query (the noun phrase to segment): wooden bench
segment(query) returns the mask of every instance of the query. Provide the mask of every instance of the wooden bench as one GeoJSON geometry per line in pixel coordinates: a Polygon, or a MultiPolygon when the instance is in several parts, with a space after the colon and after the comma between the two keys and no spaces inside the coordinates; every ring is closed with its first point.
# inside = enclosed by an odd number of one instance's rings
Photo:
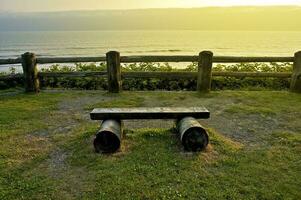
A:
{"type": "Polygon", "coordinates": [[[118,119],[122,120],[143,119],[180,119],[188,116],[193,117],[199,119],[208,119],[210,116],[210,112],[206,108],[202,107],[181,108],[179,107],[157,107],[153,108],[97,108],[93,110],[90,114],[91,119],[94,120],[118,119]]]}
{"type": "Polygon", "coordinates": [[[182,144],[187,151],[197,151],[205,149],[209,142],[209,137],[206,131],[199,123],[196,119],[206,119],[210,118],[210,113],[205,107],[155,107],[153,108],[150,107],[146,108],[95,108],[90,114],[91,120],[102,120],[101,128],[98,132],[94,141],[94,145],[96,152],[102,152],[109,153],[117,151],[120,147],[123,133],[123,125],[122,120],[145,119],[173,119],[177,120],[177,127],[182,144]]]}

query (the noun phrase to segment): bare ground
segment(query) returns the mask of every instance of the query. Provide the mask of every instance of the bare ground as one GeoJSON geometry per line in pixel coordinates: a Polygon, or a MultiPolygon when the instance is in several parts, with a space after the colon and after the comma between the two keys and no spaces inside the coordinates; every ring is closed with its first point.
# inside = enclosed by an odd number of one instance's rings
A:
{"type": "MultiPolygon", "coordinates": [[[[240,98],[235,97],[223,98],[205,98],[197,96],[188,96],[184,93],[175,93],[176,97],[172,99],[164,96],[156,95],[144,95],[141,92],[142,100],[138,106],[154,107],[152,106],[204,106],[210,110],[212,117],[208,120],[200,120],[201,124],[206,128],[215,130],[235,142],[241,143],[246,149],[266,146],[269,143],[264,138],[275,131],[290,131],[290,129],[299,129],[301,132],[301,125],[292,127],[286,126],[286,120],[290,119],[290,113],[279,113],[275,115],[262,115],[262,113],[246,113],[242,112],[236,113],[229,112],[228,109],[232,106],[243,103],[240,98]]],[[[98,127],[100,122],[92,122],[89,117],[90,110],[86,107],[96,104],[100,105],[104,103],[108,104],[124,97],[112,96],[105,94],[94,92],[91,94],[77,97],[60,102],[59,107],[59,112],[63,113],[70,116],[67,121],[62,121],[56,129],[51,131],[73,132],[72,130],[79,126],[79,122],[84,123],[91,123],[98,127]]],[[[48,167],[53,177],[59,178],[65,175],[66,172],[71,170],[66,162],[70,152],[67,152],[61,149],[57,149],[52,153],[48,163],[48,167]]],[[[125,129],[132,134],[134,134],[133,130],[148,128],[157,128],[168,129],[173,128],[175,124],[173,120],[133,120],[129,121],[125,121],[125,129]]],[[[87,170],[79,168],[73,168],[72,171],[76,170],[81,176],[77,178],[68,178],[66,184],[73,184],[75,189],[73,193],[74,197],[80,197],[81,192],[79,188],[74,181],[80,179],[84,183],[83,177],[88,177],[87,170]]],[[[91,147],[92,143],[93,138],[91,138],[91,147]]],[[[137,95],[141,98],[139,94],[137,95]]]]}
{"type": "MultiPolygon", "coordinates": [[[[259,113],[232,113],[227,111],[228,108],[241,102],[240,99],[231,97],[225,99],[213,98],[201,98],[197,96],[187,97],[183,94],[179,92],[176,98],[171,100],[165,97],[162,98],[150,95],[145,95],[141,94],[143,98],[142,106],[150,107],[159,106],[204,106],[210,110],[211,114],[211,118],[208,120],[200,120],[201,123],[207,128],[213,129],[238,142],[240,142],[246,145],[258,145],[265,143],[260,139],[276,130],[283,131],[290,131],[290,129],[300,129],[300,127],[289,127],[285,126],[286,120],[290,120],[289,114],[281,113],[272,116],[259,113]]],[[[77,126],[79,121],[86,123],[98,123],[90,121],[89,114],[90,110],[85,108],[91,105],[101,102],[107,103],[120,98],[115,96],[110,96],[102,92],[101,93],[93,92],[86,96],[80,95],[75,98],[64,100],[59,104],[59,110],[62,114],[69,115],[69,119],[61,122],[56,129],[49,131],[62,132],[67,132],[77,126]]],[[[132,120],[130,121],[125,121],[125,125],[126,129],[152,128],[161,128],[168,129],[174,126],[174,120],[132,120]]]]}

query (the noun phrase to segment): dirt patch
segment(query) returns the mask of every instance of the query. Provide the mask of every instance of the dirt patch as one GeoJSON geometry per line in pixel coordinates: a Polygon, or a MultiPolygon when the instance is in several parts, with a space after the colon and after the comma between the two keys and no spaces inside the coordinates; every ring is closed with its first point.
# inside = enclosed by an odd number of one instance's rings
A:
{"type": "Polygon", "coordinates": [[[61,178],[63,172],[64,173],[68,168],[68,164],[67,166],[66,160],[70,153],[68,153],[60,149],[58,149],[54,151],[50,154],[50,157],[47,163],[48,169],[49,174],[50,172],[51,177],[58,179],[61,178]]]}
{"type": "MultiPolygon", "coordinates": [[[[204,97],[200,96],[196,93],[193,94],[184,92],[167,92],[161,93],[157,92],[151,93],[136,92],[132,94],[143,99],[143,106],[147,107],[162,106],[181,106],[185,107],[198,106],[205,106],[211,113],[211,118],[208,120],[199,120],[206,128],[211,128],[228,137],[235,141],[242,143],[248,146],[265,145],[266,143],[264,137],[275,131],[281,130],[300,129],[300,126],[288,127],[285,125],[287,120],[294,120],[289,117],[289,113],[278,113],[272,116],[253,113],[251,114],[241,112],[235,113],[227,112],[227,109],[243,101],[240,96],[225,95],[220,98],[213,94],[204,97]]],[[[40,134],[45,135],[52,133],[64,133],[69,132],[73,129],[80,123],[93,123],[90,119],[89,114],[90,110],[86,110],[87,107],[96,104],[100,104],[105,101],[107,105],[111,100],[124,99],[123,105],[128,99],[133,97],[127,93],[120,95],[107,95],[107,93],[101,92],[90,92],[86,95],[80,94],[74,98],[65,99],[59,103],[59,112],[70,117],[63,121],[54,129],[48,130],[49,131],[42,130],[40,134]]],[[[135,130],[145,128],[152,128],[169,129],[175,126],[174,120],[130,120],[125,122],[125,128],[128,129],[135,130]]]]}
{"type": "Polygon", "coordinates": [[[201,123],[208,127],[212,128],[226,136],[236,141],[253,146],[253,145],[264,144],[262,137],[272,131],[273,131],[273,127],[277,127],[277,121],[273,120],[267,119],[259,115],[231,115],[223,113],[219,115],[213,115],[210,120],[206,121],[203,120],[201,123]]]}
{"type": "Polygon", "coordinates": [[[169,129],[175,126],[175,121],[173,120],[125,120],[124,123],[125,128],[128,129],[141,129],[148,128],[165,129],[169,129]]]}
{"type": "MultiPolygon", "coordinates": [[[[199,120],[205,127],[212,128],[234,140],[251,146],[265,143],[262,139],[262,135],[267,134],[278,128],[279,123],[278,119],[261,116],[260,114],[254,114],[250,115],[246,114],[233,114],[226,112],[227,108],[234,105],[239,101],[235,98],[214,98],[216,97],[201,98],[197,96],[186,96],[186,93],[175,93],[175,97],[171,98],[168,98],[164,96],[150,95],[144,95],[143,106],[149,107],[160,106],[183,106],[187,107],[196,106],[204,106],[211,111],[211,118],[208,120],[199,120]]],[[[79,96],[79,97],[61,102],[59,106],[60,111],[67,113],[72,116],[78,115],[84,122],[91,122],[89,115],[90,110],[85,110],[86,106],[95,104],[101,102],[106,102],[117,98],[100,94],[100,95],[79,96]]],[[[175,120],[125,120],[125,128],[134,130],[146,128],[155,128],[168,129],[175,126],[175,120]]]]}

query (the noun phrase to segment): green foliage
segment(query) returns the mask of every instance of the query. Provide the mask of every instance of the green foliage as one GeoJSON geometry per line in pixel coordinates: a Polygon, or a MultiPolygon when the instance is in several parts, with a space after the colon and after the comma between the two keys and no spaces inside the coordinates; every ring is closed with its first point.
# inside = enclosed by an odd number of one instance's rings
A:
{"type": "Polygon", "coordinates": [[[214,71],[220,71],[239,72],[292,72],[292,64],[288,63],[237,63],[239,64],[225,65],[221,64],[217,64],[214,68],[214,71]]]}
{"type": "Polygon", "coordinates": [[[159,63],[132,63],[123,66],[122,71],[128,71],[126,72],[133,71],[142,71],[146,72],[148,71],[152,72],[161,71],[165,72],[178,71],[178,70],[174,68],[168,63],[161,64],[159,63]]]}
{"type": "Polygon", "coordinates": [[[0,92],[0,199],[105,199],[301,199],[300,189],[301,181],[300,165],[301,155],[301,95],[282,91],[216,91],[204,96],[194,92],[124,92],[120,94],[111,94],[99,91],[49,90],[43,91],[38,95],[29,95],[13,89],[0,92]],[[172,128],[173,121],[125,121],[125,135],[123,139],[121,151],[111,155],[96,154],[93,150],[93,138],[99,127],[99,122],[92,122],[87,118],[88,110],[95,107],[168,106],[206,106],[214,115],[214,119],[202,121],[210,136],[210,144],[206,151],[192,154],[183,151],[176,133],[172,128]]]}
{"type": "MultiPolygon", "coordinates": [[[[290,80],[281,78],[244,78],[222,77],[214,77],[212,81],[212,90],[239,89],[247,89],[256,90],[261,89],[284,90],[289,88],[290,80]]],[[[197,83],[195,79],[187,80],[187,79],[145,78],[141,79],[123,79],[123,89],[132,91],[135,90],[185,90],[192,91],[196,90],[197,83]]],[[[103,90],[107,90],[108,87],[106,77],[101,77],[97,78],[93,77],[87,77],[83,78],[45,78],[40,81],[43,88],[61,88],[84,89],[93,90],[98,89],[103,90]]],[[[229,64],[231,65],[218,64],[214,66],[214,71],[243,72],[292,72],[292,65],[289,63],[241,63],[237,64],[229,64]]],[[[134,63],[123,65],[122,70],[123,72],[138,71],[152,72],[161,71],[166,72],[181,71],[192,72],[197,70],[197,63],[193,63],[184,68],[180,69],[172,67],[169,63],[134,63]]],[[[54,65],[40,71],[47,72],[73,72],[78,71],[82,72],[101,71],[106,71],[106,63],[94,64],[83,64],[79,63],[74,66],[54,65]]],[[[6,89],[10,87],[22,86],[22,80],[16,81],[0,81],[0,89],[6,89]]]]}
{"type": "MultiPolygon", "coordinates": [[[[3,90],[11,88],[24,87],[24,82],[23,78],[19,78],[21,79],[12,80],[8,80],[2,81],[0,79],[0,90],[3,90]]],[[[2,75],[6,75],[8,74],[4,74],[2,75]]],[[[0,75],[1,77],[1,73],[0,75]]]]}
{"type": "Polygon", "coordinates": [[[50,66],[52,67],[46,68],[41,69],[42,72],[74,72],[78,71],[82,72],[99,71],[105,71],[106,69],[106,65],[105,63],[101,63],[98,65],[94,64],[96,63],[84,64],[80,63],[76,63],[75,66],[68,66],[64,65],[62,66],[57,64],[50,66]]]}
{"type": "MultiPolygon", "coordinates": [[[[222,77],[215,77],[212,82],[212,89],[239,89],[243,88],[248,89],[258,89],[262,88],[266,89],[281,90],[289,88],[290,82],[288,79],[274,78],[252,78],[248,77],[244,78],[222,77]]],[[[292,65],[289,63],[238,63],[240,64],[228,65],[223,65],[219,64],[214,67],[214,71],[240,72],[292,72],[292,65]]]]}
{"type": "MultiPolygon", "coordinates": [[[[22,79],[13,80],[9,80],[1,81],[0,79],[0,90],[11,88],[19,87],[23,85],[23,79],[21,78],[22,79]]],[[[11,74],[11,75],[16,74],[16,68],[14,67],[10,67],[9,69],[9,73],[4,72],[0,72],[0,77],[3,76],[5,76],[11,74]]]]}

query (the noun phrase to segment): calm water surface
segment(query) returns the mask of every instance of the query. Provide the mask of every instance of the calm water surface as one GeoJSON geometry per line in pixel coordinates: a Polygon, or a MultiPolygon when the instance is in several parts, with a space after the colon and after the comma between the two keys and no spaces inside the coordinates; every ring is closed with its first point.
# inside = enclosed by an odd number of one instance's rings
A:
{"type": "Polygon", "coordinates": [[[262,31],[258,32],[254,31],[163,31],[69,31],[67,32],[0,32],[0,58],[13,58],[18,57],[23,53],[29,51],[34,52],[39,56],[45,56],[49,57],[56,56],[103,56],[108,50],[116,50],[120,51],[122,55],[194,55],[203,50],[212,50],[216,55],[247,56],[292,56],[294,52],[301,50],[301,32],[268,32],[262,31]]]}

